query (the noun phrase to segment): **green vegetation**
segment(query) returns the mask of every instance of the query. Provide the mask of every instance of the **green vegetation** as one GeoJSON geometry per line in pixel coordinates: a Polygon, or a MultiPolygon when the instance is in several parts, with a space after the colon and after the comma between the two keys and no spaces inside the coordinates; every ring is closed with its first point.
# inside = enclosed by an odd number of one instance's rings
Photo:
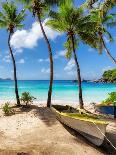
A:
{"type": "Polygon", "coordinates": [[[113,105],[116,106],[116,92],[111,92],[110,94],[109,92],[109,97],[100,104],[100,105],[104,105],[102,106],[107,105],[105,106],[109,105],[113,105]]]}
{"type": "Polygon", "coordinates": [[[112,70],[105,71],[103,74],[103,76],[102,76],[104,81],[107,82],[116,82],[116,69],[112,69],[112,70]]]}
{"type": "Polygon", "coordinates": [[[116,14],[110,13],[107,11],[105,11],[109,9],[108,8],[106,10],[105,6],[106,5],[108,5],[107,8],[110,5],[110,8],[112,4],[112,8],[114,3],[109,1],[109,0],[105,2],[105,5],[103,4],[104,5],[99,6],[99,5],[96,7],[95,8],[91,6],[93,1],[89,0],[88,6],[89,5],[90,5],[89,9],[90,13],[90,22],[89,24],[91,28],[90,30],[96,33],[97,34],[99,39],[98,40],[98,47],[97,47],[100,54],[104,51],[106,52],[106,53],[112,61],[116,64],[116,60],[111,54],[109,50],[106,45],[106,42],[104,38],[107,37],[107,38],[111,43],[113,40],[113,38],[111,34],[108,30],[110,30],[107,28],[111,27],[115,27],[116,25],[116,14]]]}
{"type": "Polygon", "coordinates": [[[29,92],[23,92],[21,98],[20,99],[25,105],[26,103],[26,107],[28,104],[34,103],[33,102],[36,98],[32,96],[31,96],[29,92]]]}
{"type": "Polygon", "coordinates": [[[8,102],[6,103],[5,103],[3,107],[2,108],[2,109],[5,114],[5,115],[9,115],[13,113],[13,111],[11,107],[10,106],[9,102],[8,102]]]}
{"type": "Polygon", "coordinates": [[[82,90],[81,77],[80,65],[78,59],[78,57],[76,53],[76,50],[79,46],[79,44],[81,41],[93,47],[97,48],[97,43],[98,39],[92,31],[88,30],[88,22],[90,22],[86,16],[84,14],[84,10],[82,7],[78,8],[75,8],[73,3],[72,0],[66,0],[66,2],[60,6],[58,12],[51,11],[50,14],[50,19],[47,23],[48,26],[57,31],[61,33],[65,33],[67,37],[66,40],[67,40],[64,44],[64,45],[67,50],[66,57],[70,59],[73,55],[76,67],[77,74],[77,78],[79,89],[79,100],[80,108],[83,109],[84,107],[82,90]]]}
{"type": "Polygon", "coordinates": [[[13,53],[12,48],[10,43],[12,35],[13,35],[16,28],[20,29],[21,28],[23,27],[22,21],[23,22],[25,18],[25,12],[24,8],[21,12],[18,13],[17,6],[12,2],[4,2],[6,3],[2,3],[2,10],[0,12],[0,28],[5,28],[7,30],[8,34],[8,42],[9,52],[12,60],[13,66],[14,77],[15,87],[15,93],[18,107],[19,105],[20,107],[20,103],[18,90],[17,75],[15,58],[13,53]]]}
{"type": "MultiPolygon", "coordinates": [[[[105,42],[105,37],[107,37],[109,41],[114,41],[109,31],[108,27],[112,27],[116,26],[116,13],[110,13],[110,11],[116,4],[115,0],[104,0],[98,5],[94,5],[99,0],[86,0],[81,6],[75,7],[73,0],[15,0],[17,1],[12,0],[8,0],[1,3],[0,14],[0,28],[5,28],[8,33],[8,44],[9,50],[13,65],[14,78],[15,86],[15,93],[16,97],[17,105],[20,106],[20,101],[18,89],[17,72],[15,59],[13,51],[11,45],[11,38],[16,29],[24,28],[22,22],[25,20],[26,14],[25,10],[28,9],[32,14],[36,21],[38,22],[46,44],[48,48],[48,52],[50,63],[50,79],[48,93],[47,103],[47,107],[51,107],[52,88],[53,84],[54,76],[54,61],[52,51],[51,44],[45,31],[45,28],[42,23],[46,18],[49,20],[46,24],[53,29],[59,32],[65,34],[66,38],[66,41],[63,46],[67,49],[66,58],[71,59],[73,55],[76,66],[76,71],[78,79],[79,94],[79,98],[80,108],[82,109],[84,108],[83,95],[81,80],[81,70],[76,51],[82,43],[84,43],[96,49],[101,53],[105,49],[108,56],[112,59],[115,64],[116,62],[115,58],[110,54],[105,42]],[[19,2],[23,8],[20,12],[17,2],[19,2]],[[57,10],[54,11],[53,7],[57,10]]],[[[104,81],[112,82],[116,81],[116,68],[115,70],[104,72],[103,77],[104,81]]],[[[34,98],[26,91],[21,97],[23,102],[27,103],[32,102],[31,97],[34,98]]]]}
{"type": "Polygon", "coordinates": [[[28,8],[29,12],[30,10],[32,14],[36,19],[37,17],[38,22],[40,26],[41,30],[42,33],[46,44],[48,48],[48,52],[50,63],[50,77],[49,88],[48,92],[47,107],[51,107],[51,99],[52,93],[53,77],[53,57],[51,45],[47,35],[46,34],[45,30],[42,23],[42,19],[44,19],[49,12],[51,7],[54,5],[58,5],[65,2],[65,0],[16,0],[23,4],[25,4],[26,8],[28,8]]]}

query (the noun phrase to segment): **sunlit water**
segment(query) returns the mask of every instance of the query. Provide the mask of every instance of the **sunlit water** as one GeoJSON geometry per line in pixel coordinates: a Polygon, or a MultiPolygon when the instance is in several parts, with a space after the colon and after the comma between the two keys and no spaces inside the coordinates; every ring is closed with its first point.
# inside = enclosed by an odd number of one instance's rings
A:
{"type": "MultiPolygon", "coordinates": [[[[84,102],[88,103],[95,102],[100,102],[107,97],[108,93],[112,92],[116,92],[116,84],[114,84],[90,83],[83,82],[82,86],[83,90],[83,94],[84,102]]],[[[63,102],[65,101],[73,103],[74,102],[78,102],[78,88],[77,83],[73,83],[72,81],[62,81],[56,80],[58,81],[54,81],[53,89],[53,93],[52,100],[63,102]]],[[[44,81],[40,80],[36,81],[32,80],[25,80],[27,81],[21,80],[23,81],[18,81],[19,89],[20,94],[25,91],[26,91],[30,92],[33,96],[37,98],[37,101],[46,101],[47,99],[47,94],[49,83],[49,81],[44,81]]],[[[15,100],[14,89],[14,82],[12,81],[0,81],[0,100],[9,100],[7,101],[15,100]]]]}

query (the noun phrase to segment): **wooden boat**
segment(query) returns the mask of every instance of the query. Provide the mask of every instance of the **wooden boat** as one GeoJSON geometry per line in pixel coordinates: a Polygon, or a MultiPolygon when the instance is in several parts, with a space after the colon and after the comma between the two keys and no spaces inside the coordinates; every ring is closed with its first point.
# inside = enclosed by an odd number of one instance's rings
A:
{"type": "Polygon", "coordinates": [[[99,146],[103,143],[105,136],[106,131],[106,127],[108,124],[108,123],[98,119],[98,118],[95,117],[90,115],[80,114],[79,111],[72,107],[66,106],[57,105],[53,105],[51,108],[53,112],[56,116],[59,121],[66,125],[75,130],[81,134],[87,139],[94,144],[98,146],[99,146]]]}

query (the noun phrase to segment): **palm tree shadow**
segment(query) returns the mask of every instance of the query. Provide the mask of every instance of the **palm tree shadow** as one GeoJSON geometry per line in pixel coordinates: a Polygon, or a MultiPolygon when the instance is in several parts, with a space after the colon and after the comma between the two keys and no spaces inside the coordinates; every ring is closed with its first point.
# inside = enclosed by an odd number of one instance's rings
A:
{"type": "Polygon", "coordinates": [[[44,122],[46,126],[50,126],[49,127],[54,125],[58,123],[58,122],[55,116],[52,112],[50,108],[44,107],[39,107],[35,109],[34,114],[36,117],[40,117],[38,118],[40,119],[44,122]]]}
{"type": "Polygon", "coordinates": [[[15,114],[19,114],[25,112],[23,113],[28,112],[29,112],[33,110],[38,108],[39,107],[35,105],[31,105],[25,106],[27,105],[23,105],[19,107],[15,106],[12,106],[13,111],[14,109],[15,114]]]}

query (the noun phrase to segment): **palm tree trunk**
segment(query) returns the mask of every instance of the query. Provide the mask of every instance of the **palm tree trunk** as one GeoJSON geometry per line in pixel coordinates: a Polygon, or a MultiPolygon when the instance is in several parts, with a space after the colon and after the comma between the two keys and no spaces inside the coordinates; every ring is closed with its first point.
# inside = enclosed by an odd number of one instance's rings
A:
{"type": "Polygon", "coordinates": [[[82,84],[81,79],[80,68],[78,60],[76,54],[75,48],[74,37],[76,36],[72,35],[71,36],[72,40],[73,50],[74,58],[77,69],[77,74],[78,82],[77,80],[79,87],[79,101],[80,109],[84,109],[83,97],[82,92],[82,84]]]}
{"type": "Polygon", "coordinates": [[[17,79],[16,70],[16,65],[14,57],[11,46],[10,45],[11,33],[9,33],[8,42],[9,49],[12,60],[13,63],[14,75],[15,89],[15,93],[17,102],[17,106],[20,106],[20,103],[18,89],[17,79]]]}
{"type": "Polygon", "coordinates": [[[100,35],[104,48],[107,54],[114,63],[116,64],[116,60],[110,53],[107,47],[106,46],[106,45],[102,36],[103,35],[100,35]]]}
{"type": "Polygon", "coordinates": [[[49,54],[50,64],[50,80],[48,93],[47,106],[48,107],[50,108],[51,106],[51,101],[52,93],[53,79],[53,62],[52,51],[50,43],[44,30],[41,20],[40,16],[38,14],[38,18],[41,29],[42,32],[45,40],[48,47],[49,54]]]}

